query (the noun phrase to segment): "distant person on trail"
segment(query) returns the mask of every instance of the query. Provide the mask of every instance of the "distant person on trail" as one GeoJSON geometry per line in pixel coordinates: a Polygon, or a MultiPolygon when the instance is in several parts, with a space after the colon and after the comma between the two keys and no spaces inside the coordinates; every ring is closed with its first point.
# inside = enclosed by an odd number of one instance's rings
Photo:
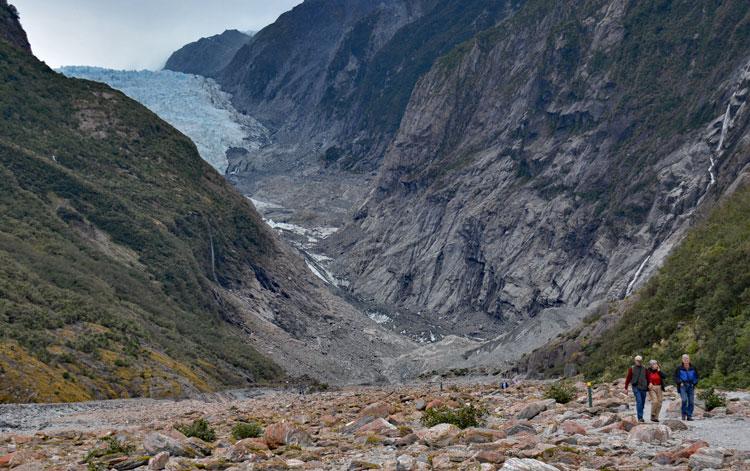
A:
{"type": "Polygon", "coordinates": [[[674,380],[681,398],[681,414],[683,420],[692,421],[692,417],[694,410],[694,405],[695,387],[700,379],[697,371],[690,361],[689,354],[683,354],[681,363],[677,368],[674,374],[674,380]]]}
{"type": "Polygon", "coordinates": [[[651,422],[659,422],[659,417],[663,399],[663,393],[665,389],[665,385],[666,375],[661,371],[660,366],[656,360],[653,359],[649,361],[649,367],[647,371],[648,389],[648,394],[651,405],[651,422]]]}
{"type": "Polygon", "coordinates": [[[647,369],[642,363],[642,356],[638,355],[634,358],[635,364],[629,368],[625,383],[625,391],[627,395],[628,387],[631,383],[636,401],[636,407],[637,417],[639,422],[644,422],[643,415],[646,398],[649,390],[648,384],[647,369]]]}

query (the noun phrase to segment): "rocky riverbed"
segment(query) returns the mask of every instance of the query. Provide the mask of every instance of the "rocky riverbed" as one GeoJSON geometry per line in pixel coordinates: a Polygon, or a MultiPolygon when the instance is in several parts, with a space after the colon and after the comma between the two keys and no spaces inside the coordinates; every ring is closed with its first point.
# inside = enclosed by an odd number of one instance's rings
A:
{"type": "Polygon", "coordinates": [[[280,391],[260,391],[250,394],[222,394],[181,401],[132,400],[66,405],[0,406],[0,466],[20,471],[41,470],[243,470],[321,469],[344,470],[382,469],[387,470],[554,470],[595,469],[750,469],[750,397],[742,394],[730,396],[727,407],[706,412],[699,408],[694,422],[680,422],[675,391],[668,391],[661,422],[638,424],[620,382],[595,386],[593,407],[587,407],[584,384],[577,384],[577,397],[565,405],[545,398],[545,384],[533,382],[517,384],[504,391],[487,383],[426,384],[381,388],[352,388],[308,394],[280,391]],[[478,424],[461,429],[451,424],[424,424],[423,418],[437,411],[465,411],[478,409],[478,424]],[[203,418],[216,435],[210,442],[183,435],[177,428],[203,418]],[[254,438],[233,438],[232,429],[239,423],[258,422],[262,427],[254,438]]]}

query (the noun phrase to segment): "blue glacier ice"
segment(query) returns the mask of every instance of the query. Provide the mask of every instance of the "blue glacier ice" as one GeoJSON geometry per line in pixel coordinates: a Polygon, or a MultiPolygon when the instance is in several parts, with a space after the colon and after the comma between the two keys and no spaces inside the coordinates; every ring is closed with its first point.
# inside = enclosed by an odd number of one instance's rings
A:
{"type": "Polygon", "coordinates": [[[199,76],[164,70],[160,71],[136,71],[116,70],[84,66],[69,66],[57,70],[67,76],[105,83],[141,103],[184,134],[191,138],[196,145],[201,156],[222,174],[225,174],[228,164],[226,152],[229,148],[244,148],[250,151],[258,148],[268,141],[268,130],[254,118],[240,113],[231,105],[230,96],[222,91],[217,83],[211,79],[199,76]]]}

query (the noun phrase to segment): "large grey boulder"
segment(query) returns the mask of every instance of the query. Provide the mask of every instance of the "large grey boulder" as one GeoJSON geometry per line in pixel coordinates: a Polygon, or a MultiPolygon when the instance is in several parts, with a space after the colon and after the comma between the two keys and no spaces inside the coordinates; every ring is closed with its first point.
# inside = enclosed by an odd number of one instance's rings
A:
{"type": "Polygon", "coordinates": [[[546,400],[534,402],[530,404],[525,407],[515,416],[519,419],[524,419],[528,420],[533,418],[542,412],[552,407],[556,404],[555,400],[551,399],[546,400]]]}
{"type": "Polygon", "coordinates": [[[559,471],[559,468],[550,465],[538,460],[532,459],[526,459],[510,458],[504,462],[501,471],[559,471]]]}

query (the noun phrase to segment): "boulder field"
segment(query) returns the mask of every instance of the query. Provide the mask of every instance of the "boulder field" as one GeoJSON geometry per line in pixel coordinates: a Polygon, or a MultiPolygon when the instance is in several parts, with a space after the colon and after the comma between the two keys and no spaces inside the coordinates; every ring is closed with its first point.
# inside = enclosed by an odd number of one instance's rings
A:
{"type": "MultiPolygon", "coordinates": [[[[546,384],[537,382],[520,383],[502,391],[493,384],[423,384],[385,388],[363,387],[307,394],[283,391],[270,391],[249,399],[206,398],[202,400],[164,401],[143,400],[119,401],[116,407],[71,407],[67,413],[49,413],[35,430],[6,423],[0,438],[0,469],[31,470],[229,470],[233,471],[303,469],[308,470],[488,470],[669,469],[677,470],[750,469],[750,451],[722,447],[720,441],[698,440],[691,431],[705,422],[727,420],[750,426],[750,397],[743,395],[729,401],[727,407],[708,413],[699,408],[694,423],[678,421],[677,394],[669,388],[665,396],[669,402],[659,423],[636,423],[630,394],[626,396],[621,382],[595,386],[593,408],[587,405],[585,387],[579,382],[574,400],[563,405],[545,397],[546,384]],[[433,423],[423,420],[447,412],[457,416],[472,407],[477,423],[433,423]],[[203,419],[215,436],[186,437],[184,425],[203,419]],[[253,422],[262,426],[246,437],[231,433],[238,423],[253,422]]],[[[51,409],[43,406],[28,406],[28,414],[51,409]]]]}

